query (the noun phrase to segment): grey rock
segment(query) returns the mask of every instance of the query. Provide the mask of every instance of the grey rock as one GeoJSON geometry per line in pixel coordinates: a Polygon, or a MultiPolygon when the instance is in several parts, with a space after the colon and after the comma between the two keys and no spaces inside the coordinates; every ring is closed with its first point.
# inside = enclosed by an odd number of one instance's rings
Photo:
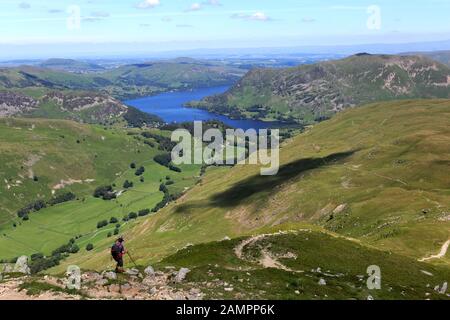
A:
{"type": "Polygon", "coordinates": [[[30,269],[28,266],[28,257],[26,256],[22,256],[18,258],[13,270],[15,272],[26,274],[30,274],[30,269]]]}
{"type": "Polygon", "coordinates": [[[181,282],[185,279],[187,275],[190,271],[188,268],[181,268],[176,275],[174,279],[175,282],[177,283],[181,282]]]}
{"type": "Polygon", "coordinates": [[[439,291],[440,294],[445,294],[447,290],[448,285],[447,282],[444,282],[440,290],[439,291]]]}
{"type": "Polygon", "coordinates": [[[13,272],[14,266],[11,264],[5,264],[1,266],[0,271],[0,272],[5,273],[9,273],[13,272]]]}
{"type": "Polygon", "coordinates": [[[326,281],[322,278],[321,278],[318,283],[319,285],[324,286],[326,285],[326,281]]]}
{"type": "Polygon", "coordinates": [[[131,268],[133,269],[128,269],[126,272],[126,274],[130,275],[134,275],[135,276],[139,275],[139,270],[135,268],[131,268]]]}
{"type": "Polygon", "coordinates": [[[100,279],[96,281],[95,284],[99,286],[103,286],[107,284],[108,282],[108,280],[106,279],[100,279]]]}
{"type": "Polygon", "coordinates": [[[115,272],[109,271],[110,272],[105,272],[103,273],[103,277],[110,280],[114,280],[117,279],[117,274],[115,272]]]}
{"type": "Polygon", "coordinates": [[[144,273],[148,276],[155,276],[155,272],[152,266],[148,266],[144,271],[144,273]]]}

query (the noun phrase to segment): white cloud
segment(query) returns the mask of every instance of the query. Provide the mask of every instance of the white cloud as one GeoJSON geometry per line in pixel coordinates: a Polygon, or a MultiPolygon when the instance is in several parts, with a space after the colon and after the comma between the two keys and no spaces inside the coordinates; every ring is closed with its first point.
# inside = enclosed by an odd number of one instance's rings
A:
{"type": "Polygon", "coordinates": [[[208,1],[203,1],[202,4],[203,5],[217,6],[221,6],[221,4],[219,0],[206,0],[208,1]]]}
{"type": "Polygon", "coordinates": [[[231,17],[235,19],[253,20],[256,21],[269,21],[272,19],[264,13],[262,12],[256,12],[252,14],[242,14],[244,13],[233,14],[231,17]]]}
{"type": "Polygon", "coordinates": [[[160,0],[145,0],[141,2],[137,5],[137,7],[142,9],[153,8],[160,5],[160,0]]]}
{"type": "Polygon", "coordinates": [[[190,12],[188,11],[198,11],[202,9],[202,5],[199,3],[193,3],[189,8],[184,11],[190,12]]]}

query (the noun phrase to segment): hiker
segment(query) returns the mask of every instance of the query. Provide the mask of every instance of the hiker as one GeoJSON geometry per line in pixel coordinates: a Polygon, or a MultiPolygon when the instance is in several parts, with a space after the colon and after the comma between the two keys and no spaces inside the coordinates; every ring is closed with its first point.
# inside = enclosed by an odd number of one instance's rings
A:
{"type": "Polygon", "coordinates": [[[122,273],[124,272],[123,265],[123,255],[125,255],[126,251],[123,245],[124,240],[123,237],[119,237],[114,244],[111,249],[111,254],[113,258],[117,263],[117,265],[115,271],[117,273],[122,273]]]}

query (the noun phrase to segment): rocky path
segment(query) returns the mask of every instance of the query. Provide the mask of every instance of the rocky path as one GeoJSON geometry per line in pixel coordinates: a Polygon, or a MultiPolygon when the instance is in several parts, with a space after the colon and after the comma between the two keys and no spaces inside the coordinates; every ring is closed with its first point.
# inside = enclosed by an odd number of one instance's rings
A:
{"type": "Polygon", "coordinates": [[[438,254],[427,257],[425,257],[418,260],[422,262],[435,259],[439,259],[443,258],[446,254],[450,245],[450,240],[447,240],[442,246],[439,253],[438,254]]]}
{"type": "Polygon", "coordinates": [[[0,300],[75,300],[80,299],[111,300],[201,300],[203,297],[202,291],[194,287],[181,288],[175,284],[183,282],[189,270],[183,268],[178,271],[172,268],[162,271],[154,271],[150,266],[143,273],[136,269],[127,270],[127,273],[118,275],[110,271],[106,271],[101,273],[93,272],[84,272],[81,276],[81,288],[74,294],[66,289],[67,285],[67,279],[48,276],[39,277],[25,276],[17,278],[6,279],[0,283],[0,300]],[[33,288],[37,288],[42,284],[47,285],[46,289],[30,295],[27,289],[20,290],[20,286],[24,283],[32,283],[33,288]]]}
{"type": "MultiPolygon", "coordinates": [[[[291,272],[303,272],[301,271],[297,271],[289,268],[280,262],[277,257],[268,250],[268,248],[264,248],[260,250],[261,256],[258,262],[265,268],[273,268],[291,272]]],[[[255,244],[259,241],[266,238],[288,233],[293,233],[298,231],[291,231],[289,232],[281,232],[270,234],[265,234],[254,236],[244,240],[237,245],[234,250],[235,254],[239,259],[249,261],[245,256],[243,252],[246,247],[251,246],[255,244]]],[[[282,258],[298,258],[295,254],[290,253],[282,258]]],[[[304,231],[309,231],[308,229],[304,231]]]]}

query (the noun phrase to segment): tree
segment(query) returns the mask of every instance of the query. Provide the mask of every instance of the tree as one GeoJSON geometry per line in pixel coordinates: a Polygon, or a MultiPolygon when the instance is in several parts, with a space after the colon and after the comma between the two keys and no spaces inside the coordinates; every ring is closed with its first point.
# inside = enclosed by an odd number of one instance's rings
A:
{"type": "Polygon", "coordinates": [[[94,247],[92,243],[88,243],[90,244],[87,244],[86,249],[88,251],[90,251],[94,249],[94,247]]]}
{"type": "Polygon", "coordinates": [[[137,168],[136,167],[136,163],[134,162],[133,162],[130,164],[130,168],[133,169],[137,168]]]}
{"type": "Polygon", "coordinates": [[[148,209],[142,209],[144,210],[141,210],[138,212],[138,216],[145,216],[149,214],[150,212],[150,210],[148,209]]]}
{"type": "Polygon", "coordinates": [[[118,219],[114,217],[111,217],[109,222],[110,224],[114,224],[118,222],[118,219]]]}
{"type": "Polygon", "coordinates": [[[134,212],[130,212],[128,216],[129,219],[136,219],[137,218],[137,214],[134,212]]]}
{"type": "Polygon", "coordinates": [[[140,176],[145,172],[145,168],[142,166],[136,170],[135,174],[136,176],[140,176]]]}
{"type": "Polygon", "coordinates": [[[113,188],[110,184],[109,186],[102,186],[95,189],[93,196],[97,198],[101,198],[104,200],[111,200],[116,198],[116,195],[114,191],[113,192],[113,188]]]}
{"type": "Polygon", "coordinates": [[[103,220],[97,223],[97,228],[99,229],[104,227],[109,224],[108,223],[108,222],[107,220],[103,220]]]}
{"type": "Polygon", "coordinates": [[[132,183],[134,182],[131,182],[127,180],[126,180],[123,185],[123,188],[128,189],[128,188],[132,188],[134,184],[132,183]]]}

